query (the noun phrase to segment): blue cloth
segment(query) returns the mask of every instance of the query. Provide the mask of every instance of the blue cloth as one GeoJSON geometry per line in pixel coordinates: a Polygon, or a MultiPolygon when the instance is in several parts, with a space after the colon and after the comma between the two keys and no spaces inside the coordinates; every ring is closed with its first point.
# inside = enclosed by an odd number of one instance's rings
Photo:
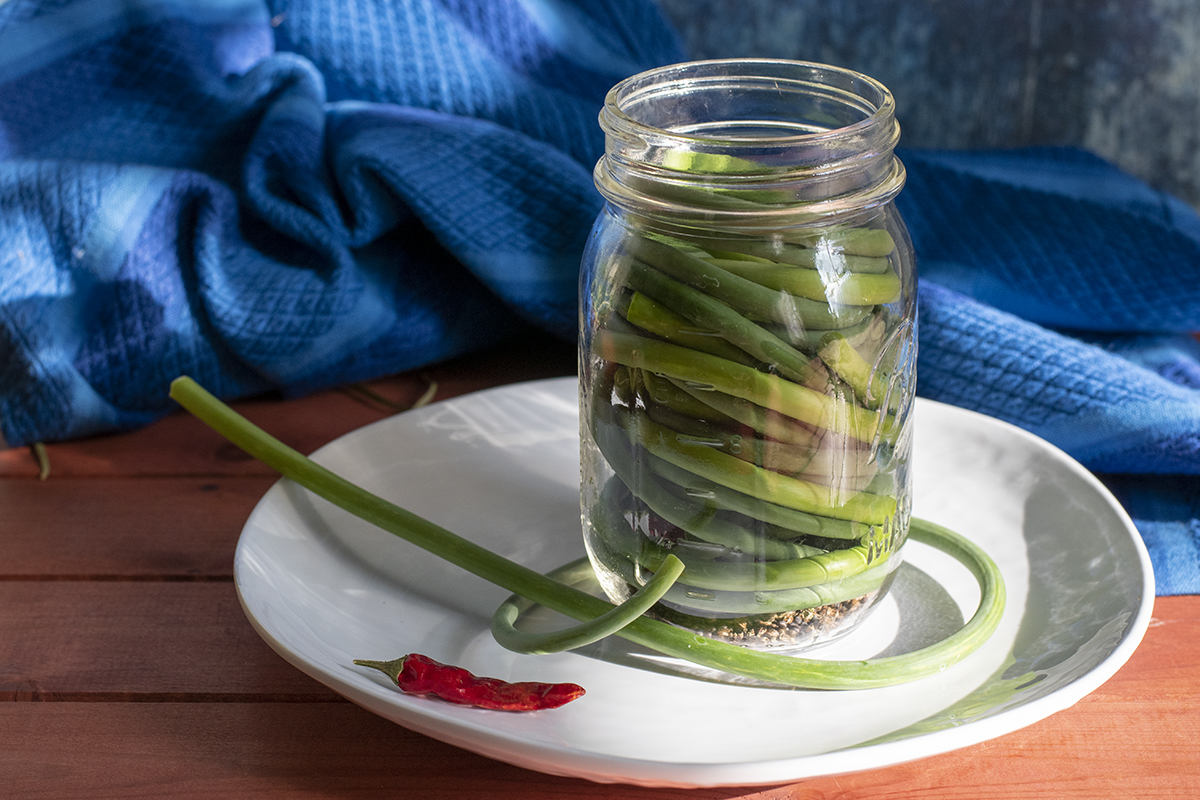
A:
{"type": "MultiPolygon", "coordinates": [[[[590,172],[604,145],[595,118],[606,89],[628,74],[685,58],[675,36],[650,0],[9,0],[0,3],[0,437],[11,446],[139,426],[170,411],[166,385],[187,373],[226,399],[273,389],[296,393],[410,369],[489,345],[530,326],[574,337],[579,256],[600,203],[590,172]]],[[[919,390],[922,395],[993,414],[1046,437],[1101,474],[1132,513],[1152,550],[1160,594],[1200,592],[1200,358],[1190,333],[1200,328],[1200,219],[1191,209],[1076,149],[980,153],[904,151],[910,181],[900,200],[921,261],[919,390]]]]}
{"type": "Polygon", "coordinates": [[[1200,330],[1200,216],[1179,201],[1150,188],[1088,153],[1066,149],[1025,149],[1006,152],[903,152],[910,179],[898,202],[913,237],[920,264],[918,394],[1007,420],[1057,445],[1099,475],[1129,511],[1149,548],[1159,595],[1200,593],[1200,342],[1188,333],[1200,330]]]}
{"type": "Polygon", "coordinates": [[[226,399],[274,388],[296,393],[410,369],[498,342],[529,325],[574,337],[579,254],[601,203],[590,176],[604,143],[596,118],[606,90],[629,74],[683,58],[676,38],[652,3],[638,0],[9,0],[0,4],[0,435],[10,446],[142,425],[171,409],[164,387],[186,372],[226,399]]]}

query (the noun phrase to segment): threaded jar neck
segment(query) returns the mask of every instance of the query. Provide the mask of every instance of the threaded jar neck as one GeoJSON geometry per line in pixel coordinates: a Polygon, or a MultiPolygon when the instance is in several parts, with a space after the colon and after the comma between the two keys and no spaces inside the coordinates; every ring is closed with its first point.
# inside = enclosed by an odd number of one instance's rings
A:
{"type": "Polygon", "coordinates": [[[629,212],[679,225],[699,225],[745,231],[793,225],[833,223],[891,201],[903,186],[905,172],[893,153],[899,137],[892,94],[878,81],[850,70],[814,63],[767,59],[731,59],[678,64],[638,74],[612,87],[599,117],[606,136],[606,152],[595,169],[595,184],[607,200],[629,212]]]}

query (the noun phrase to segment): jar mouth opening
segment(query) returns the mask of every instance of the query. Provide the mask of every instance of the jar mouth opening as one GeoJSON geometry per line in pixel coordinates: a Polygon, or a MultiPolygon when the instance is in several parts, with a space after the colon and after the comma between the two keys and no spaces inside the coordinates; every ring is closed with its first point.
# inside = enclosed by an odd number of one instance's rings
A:
{"type": "Polygon", "coordinates": [[[837,138],[860,137],[870,128],[889,128],[894,124],[895,102],[891,93],[881,82],[856,71],[830,65],[782,59],[739,58],[687,62],[653,69],[630,77],[615,85],[607,94],[600,122],[609,135],[676,140],[681,147],[764,148],[790,148],[821,144],[837,138]],[[756,92],[776,102],[792,97],[793,103],[783,103],[756,118],[745,112],[726,117],[721,114],[722,99],[736,91],[743,97],[756,92]],[[688,116],[671,118],[681,108],[669,100],[680,97],[690,98],[688,116]],[[697,106],[708,110],[708,119],[694,114],[697,106]],[[705,95],[703,104],[694,102],[698,95],[705,95]]]}
{"type": "Polygon", "coordinates": [[[881,82],[852,70],[817,63],[777,59],[723,59],[676,64],[633,75],[610,89],[599,122],[606,135],[606,151],[594,174],[596,186],[607,200],[636,213],[663,218],[704,220],[713,225],[749,226],[844,215],[890,202],[904,184],[904,170],[893,154],[899,138],[893,95],[881,82]]]}

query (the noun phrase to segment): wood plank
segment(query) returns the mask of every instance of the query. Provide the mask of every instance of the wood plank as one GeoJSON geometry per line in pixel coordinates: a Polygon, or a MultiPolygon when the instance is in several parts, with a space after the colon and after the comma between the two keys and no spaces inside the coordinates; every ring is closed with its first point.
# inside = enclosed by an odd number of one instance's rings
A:
{"type": "Polygon", "coordinates": [[[1034,726],[960,751],[874,771],[813,779],[786,786],[674,790],[602,785],[527,771],[440,743],[385,721],[351,705],[267,704],[0,703],[0,768],[9,796],[26,800],[54,800],[61,798],[173,797],[177,800],[223,797],[284,798],[336,797],[342,799],[392,797],[436,800],[467,797],[510,798],[665,798],[772,800],[887,798],[894,800],[959,800],[1191,798],[1200,782],[1200,763],[1194,743],[1198,725],[1192,708],[1143,709],[1094,698],[1034,726]]]}
{"type": "MultiPolygon", "coordinates": [[[[157,698],[174,694],[217,695],[328,696],[330,692],[287,664],[262,642],[243,615],[231,582],[62,581],[0,581],[0,699],[79,699],[90,693],[115,697],[140,694],[157,698]]],[[[1196,679],[1200,658],[1200,597],[1160,598],[1159,614],[1164,623],[1151,629],[1132,659],[1095,694],[1115,704],[1143,703],[1148,710],[1181,707],[1200,711],[1200,682],[1196,679]]]]}
{"type": "MultiPolygon", "coordinates": [[[[299,711],[284,702],[243,711],[225,708],[232,699],[335,699],[265,648],[241,616],[230,584],[17,583],[0,584],[0,661],[9,673],[0,680],[0,700],[194,700],[190,703],[68,702],[0,705],[0,773],[20,786],[22,777],[56,770],[55,793],[25,783],[32,797],[160,796],[169,784],[177,796],[321,796],[335,785],[366,794],[370,786],[431,792],[428,797],[474,795],[518,797],[529,780],[537,780],[540,797],[583,796],[600,790],[585,783],[532,776],[429,741],[365,715],[347,718],[345,709],[325,706],[299,711]],[[30,707],[72,709],[67,715],[13,716],[12,710],[30,707]],[[230,752],[255,753],[257,759],[231,760],[230,752]],[[297,784],[289,775],[313,776],[297,784]],[[65,776],[55,765],[73,765],[65,776]],[[94,792],[80,789],[97,781],[94,792]]],[[[1160,598],[1154,627],[1127,667],[1079,705],[1021,731],[958,753],[880,771],[743,794],[691,794],[687,796],[778,798],[891,796],[900,798],[1105,797],[1184,797],[1200,774],[1195,740],[1200,734],[1200,685],[1196,678],[1200,597],[1160,598]]],[[[624,790],[604,797],[647,796],[624,790]]]]}
{"type": "MultiPolygon", "coordinates": [[[[330,693],[273,654],[259,639],[240,610],[231,583],[173,583],[66,581],[0,581],[0,699],[77,699],[92,692],[98,695],[160,697],[173,694],[223,695],[321,696],[330,693]]],[[[1159,598],[1157,623],[1128,664],[1095,694],[1119,703],[1144,703],[1147,708],[1182,707],[1200,710],[1200,682],[1196,679],[1200,657],[1200,597],[1159,598]]]]}
{"type": "MultiPolygon", "coordinates": [[[[235,475],[268,475],[272,472],[181,410],[141,430],[46,445],[51,481],[62,477],[191,475],[202,476],[235,475]]],[[[269,429],[306,453],[345,433],[391,414],[380,406],[365,403],[342,391],[329,391],[287,402],[271,396],[233,403],[235,408],[254,422],[269,429]]],[[[36,479],[38,471],[36,462],[28,448],[14,448],[0,453],[0,476],[36,479]]],[[[376,388],[402,403],[410,393],[413,401],[419,397],[424,385],[416,381],[395,380],[376,388]]]]}
{"type": "Polygon", "coordinates": [[[91,696],[114,699],[158,699],[185,695],[219,701],[249,697],[328,701],[334,693],[286,663],[261,640],[242,613],[233,582],[47,581],[0,581],[0,700],[75,700],[91,696]]]}
{"type": "Polygon", "coordinates": [[[1200,721],[1200,595],[1156,597],[1152,618],[1144,639],[1126,665],[1098,691],[1119,693],[1122,700],[1145,702],[1149,704],[1177,701],[1186,705],[1200,721]]]}
{"type": "Polygon", "coordinates": [[[539,379],[577,375],[577,344],[554,337],[535,333],[520,337],[490,350],[470,355],[430,367],[420,373],[425,378],[438,384],[438,399],[457,396],[484,388],[539,379]]]}
{"type": "MultiPolygon", "coordinates": [[[[500,347],[361,385],[388,402],[384,405],[347,386],[282,402],[275,394],[233,403],[237,410],[302,452],[309,453],[337,437],[412,405],[435,383],[437,400],[507,383],[575,374],[575,345],[543,334],[530,334],[500,347]]],[[[271,472],[181,411],[140,430],[46,445],[52,478],[61,477],[132,475],[265,475],[271,472]]],[[[36,480],[40,469],[29,448],[0,449],[0,476],[36,480]]]]}
{"type": "Polygon", "coordinates": [[[171,478],[141,479],[121,478],[58,478],[47,481],[0,480],[0,508],[4,508],[4,546],[0,553],[0,580],[17,576],[75,577],[144,576],[191,578],[232,575],[234,551],[243,526],[254,506],[277,478],[261,477],[171,478]]]}

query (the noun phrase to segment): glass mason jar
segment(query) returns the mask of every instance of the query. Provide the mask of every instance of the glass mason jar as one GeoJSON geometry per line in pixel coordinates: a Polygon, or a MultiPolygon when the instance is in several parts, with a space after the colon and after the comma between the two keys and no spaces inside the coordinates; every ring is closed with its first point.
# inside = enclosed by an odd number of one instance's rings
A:
{"type": "Polygon", "coordinates": [[[636,75],[612,88],[600,116],[607,150],[595,169],[595,183],[607,201],[593,228],[582,264],[580,317],[581,503],[586,548],[601,585],[612,601],[624,601],[672,552],[684,562],[686,571],[650,615],[712,638],[782,653],[828,640],[852,628],[886,592],[896,572],[910,517],[910,417],[915,386],[915,276],[910,239],[892,201],[904,184],[904,169],[893,153],[899,135],[891,93],[876,80],[848,70],[813,63],[742,59],[679,64],[636,75]]]}

